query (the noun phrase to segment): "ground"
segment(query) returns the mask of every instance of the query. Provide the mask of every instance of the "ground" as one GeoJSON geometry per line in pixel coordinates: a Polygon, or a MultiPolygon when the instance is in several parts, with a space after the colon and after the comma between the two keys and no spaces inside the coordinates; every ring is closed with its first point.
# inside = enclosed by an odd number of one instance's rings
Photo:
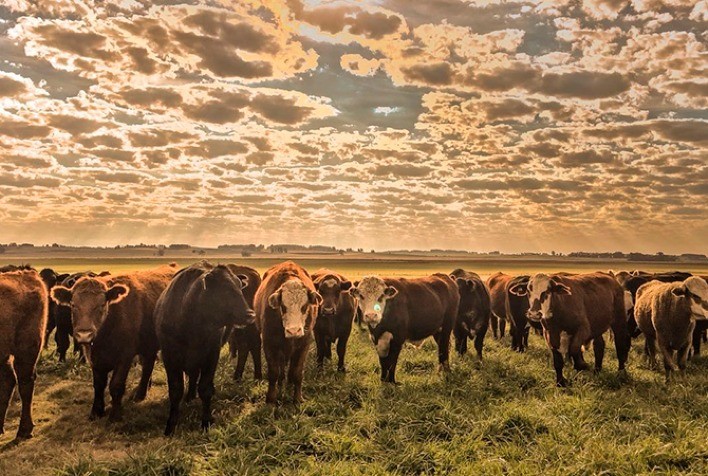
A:
{"type": "MultiPolygon", "coordinates": [[[[486,339],[483,363],[474,356],[451,356],[452,371],[448,374],[438,373],[435,345],[430,339],[419,349],[405,347],[399,363],[400,386],[382,385],[378,378],[378,361],[367,334],[355,328],[351,335],[347,374],[338,374],[332,362],[318,374],[312,352],[306,370],[303,404],[299,408],[289,403],[276,408],[264,405],[265,382],[253,382],[250,363],[243,384],[232,380],[233,365],[224,348],[218,374],[213,428],[206,434],[199,430],[199,400],[186,405],[175,438],[162,437],[167,414],[167,386],[163,367],[158,363],[148,397],[142,404],[127,403],[124,421],[109,425],[106,420],[88,422],[92,394],[90,370],[71,357],[66,364],[57,364],[52,345],[42,353],[35,399],[35,438],[17,445],[11,444],[19,418],[19,405],[16,397],[8,414],[5,435],[0,436],[0,475],[26,474],[100,475],[259,474],[532,474],[708,474],[708,357],[691,360],[686,375],[666,386],[661,372],[649,370],[643,360],[641,338],[633,343],[627,382],[616,376],[617,363],[611,341],[602,373],[576,373],[567,365],[565,373],[573,378],[571,388],[556,389],[549,356],[541,337],[531,334],[529,351],[523,355],[511,351],[508,335],[502,340],[486,339]]],[[[131,372],[129,390],[137,384],[138,368],[131,372]]],[[[592,351],[585,358],[592,363],[592,351]]]]}

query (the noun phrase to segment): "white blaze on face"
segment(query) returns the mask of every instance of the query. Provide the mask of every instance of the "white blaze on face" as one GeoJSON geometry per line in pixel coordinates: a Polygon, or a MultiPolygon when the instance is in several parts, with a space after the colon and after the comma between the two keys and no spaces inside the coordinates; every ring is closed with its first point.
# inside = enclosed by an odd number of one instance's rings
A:
{"type": "Polygon", "coordinates": [[[308,290],[304,283],[298,279],[293,279],[288,281],[281,286],[280,292],[282,319],[286,337],[302,337],[305,333],[306,322],[310,311],[310,306],[308,290]]]}
{"type": "Polygon", "coordinates": [[[550,309],[551,305],[551,277],[542,273],[532,276],[527,287],[530,307],[529,314],[536,318],[548,318],[552,317],[550,309]]]}
{"type": "Polygon", "coordinates": [[[691,294],[690,299],[692,314],[698,318],[708,319],[708,283],[700,277],[695,276],[689,278],[684,281],[684,285],[691,294]]]}
{"type": "Polygon", "coordinates": [[[373,276],[365,276],[356,287],[356,296],[358,299],[358,305],[362,312],[364,321],[375,328],[382,320],[386,304],[388,297],[385,293],[387,286],[383,279],[373,276]]]}

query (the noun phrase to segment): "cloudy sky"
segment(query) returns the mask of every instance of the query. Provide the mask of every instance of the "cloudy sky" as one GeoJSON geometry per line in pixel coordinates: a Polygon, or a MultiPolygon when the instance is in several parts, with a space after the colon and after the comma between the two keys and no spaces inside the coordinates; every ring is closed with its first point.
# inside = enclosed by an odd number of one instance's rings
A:
{"type": "Polygon", "coordinates": [[[674,0],[384,0],[378,1],[228,0],[0,0],[0,240],[99,245],[184,242],[201,245],[289,242],[384,249],[419,248],[519,251],[623,250],[708,253],[708,1],[674,0]]]}

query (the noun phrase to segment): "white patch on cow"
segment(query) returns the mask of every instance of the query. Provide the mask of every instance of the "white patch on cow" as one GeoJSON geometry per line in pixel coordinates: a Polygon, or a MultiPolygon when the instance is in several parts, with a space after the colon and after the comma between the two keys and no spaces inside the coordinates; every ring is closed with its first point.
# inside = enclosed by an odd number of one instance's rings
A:
{"type": "Polygon", "coordinates": [[[683,284],[688,291],[694,296],[700,298],[700,302],[696,302],[695,299],[691,298],[691,311],[694,316],[700,319],[704,319],[708,318],[708,284],[702,277],[694,276],[685,280],[683,284]]]}
{"type": "Polygon", "coordinates": [[[375,276],[365,276],[357,286],[358,305],[362,312],[364,321],[372,327],[376,327],[382,320],[386,304],[387,298],[384,293],[387,286],[383,279],[375,276]]]}
{"type": "Polygon", "coordinates": [[[542,318],[548,318],[552,317],[550,309],[551,307],[551,294],[550,290],[551,284],[551,279],[547,274],[539,273],[530,278],[528,286],[528,293],[529,303],[531,308],[537,307],[540,302],[540,313],[542,318]],[[541,294],[544,293],[544,300],[541,302],[541,294]]]}
{"type": "Polygon", "coordinates": [[[567,354],[570,345],[571,339],[571,335],[565,331],[561,331],[560,338],[560,344],[558,350],[563,355],[567,354]]]}
{"type": "Polygon", "coordinates": [[[282,319],[286,337],[302,337],[305,332],[306,319],[310,310],[310,306],[308,296],[308,289],[300,279],[292,279],[285,282],[280,288],[281,294],[281,301],[284,311],[282,314],[282,319]]]}
{"type": "Polygon", "coordinates": [[[631,292],[625,290],[624,293],[624,303],[625,313],[627,313],[634,307],[634,303],[632,297],[631,292]]]}
{"type": "Polygon", "coordinates": [[[390,347],[390,343],[393,338],[393,334],[389,332],[384,332],[379,338],[376,346],[376,350],[379,357],[384,358],[388,356],[390,347]]]}
{"type": "Polygon", "coordinates": [[[411,346],[417,349],[420,349],[425,341],[427,339],[420,339],[422,340],[417,340],[413,341],[413,340],[407,342],[411,345],[411,346]]]}

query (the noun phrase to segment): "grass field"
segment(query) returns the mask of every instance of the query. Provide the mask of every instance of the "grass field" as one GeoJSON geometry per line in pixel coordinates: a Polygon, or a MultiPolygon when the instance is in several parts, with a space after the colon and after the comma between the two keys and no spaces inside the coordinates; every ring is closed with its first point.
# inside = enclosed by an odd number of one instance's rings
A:
{"type": "MultiPolygon", "coordinates": [[[[304,393],[306,401],[298,409],[289,403],[275,409],[264,404],[266,384],[248,379],[237,385],[231,377],[233,367],[224,348],[216,382],[215,425],[207,435],[199,431],[199,400],[186,406],[175,438],[162,437],[167,411],[167,388],[163,367],[158,363],[147,400],[139,404],[127,403],[124,421],[114,424],[87,421],[92,398],[90,370],[70,358],[66,364],[57,364],[51,346],[42,355],[35,398],[35,437],[17,446],[11,444],[20,417],[17,397],[9,410],[5,436],[0,436],[0,475],[53,474],[75,475],[286,474],[546,474],[708,474],[708,357],[692,360],[685,377],[666,387],[661,373],[648,370],[641,355],[642,339],[634,343],[628,366],[629,382],[617,379],[614,349],[609,345],[604,370],[601,374],[565,372],[573,378],[569,389],[555,389],[552,367],[541,337],[531,335],[529,352],[520,355],[509,350],[509,338],[499,341],[487,336],[484,363],[471,356],[451,356],[452,371],[445,375],[437,373],[435,344],[429,340],[419,349],[405,347],[399,362],[399,388],[379,383],[377,358],[366,333],[354,329],[350,341],[347,375],[337,374],[332,364],[318,375],[311,357],[306,370],[304,393]]],[[[392,274],[422,274],[420,264],[390,270],[392,274]]],[[[380,271],[359,266],[353,276],[380,271]]],[[[138,368],[131,373],[129,390],[137,384],[138,368]]],[[[447,270],[457,265],[436,263],[436,270],[447,270]]],[[[105,262],[94,269],[113,269],[105,262]]]]}

